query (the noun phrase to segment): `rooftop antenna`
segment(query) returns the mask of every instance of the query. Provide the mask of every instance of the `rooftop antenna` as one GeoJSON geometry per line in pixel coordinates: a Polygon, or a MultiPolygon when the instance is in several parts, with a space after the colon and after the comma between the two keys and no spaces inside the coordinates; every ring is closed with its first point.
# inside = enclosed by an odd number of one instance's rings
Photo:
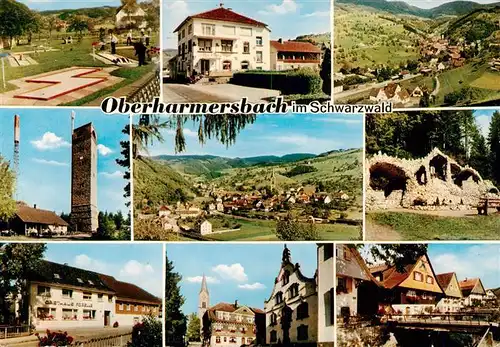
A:
{"type": "Polygon", "coordinates": [[[14,117],[14,173],[16,182],[15,197],[16,201],[18,197],[18,191],[19,183],[18,185],[19,177],[19,154],[20,132],[20,119],[19,115],[16,114],[14,117]]]}

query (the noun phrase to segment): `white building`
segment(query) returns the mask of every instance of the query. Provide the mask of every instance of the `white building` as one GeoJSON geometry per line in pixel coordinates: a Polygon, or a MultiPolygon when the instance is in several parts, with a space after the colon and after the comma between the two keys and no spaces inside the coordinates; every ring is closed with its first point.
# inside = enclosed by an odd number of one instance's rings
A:
{"type": "Polygon", "coordinates": [[[47,261],[43,261],[37,271],[28,275],[29,287],[29,323],[33,325],[36,330],[77,328],[97,328],[111,326],[117,323],[121,326],[132,326],[148,313],[151,312],[156,315],[160,315],[161,300],[134,285],[116,280],[112,277],[89,271],[47,261]],[[128,310],[119,310],[120,305],[127,304],[128,310]]]}
{"type": "Polygon", "coordinates": [[[464,306],[473,306],[482,304],[486,297],[486,292],[484,286],[479,278],[474,278],[472,279],[466,279],[459,282],[460,287],[463,297],[463,302],[464,306]]]}
{"type": "Polygon", "coordinates": [[[462,294],[458,280],[456,274],[453,272],[449,273],[445,273],[436,275],[436,279],[443,291],[445,295],[444,297],[440,299],[436,306],[440,312],[444,313],[453,312],[458,312],[463,306],[463,299],[462,294]]]}
{"type": "Polygon", "coordinates": [[[318,296],[316,288],[316,278],[310,278],[306,277],[301,273],[299,264],[292,264],[289,249],[285,246],[283,254],[281,267],[271,294],[269,298],[265,303],[266,325],[266,343],[273,345],[278,344],[299,344],[316,342],[318,339],[318,296]]]}
{"type": "Polygon", "coordinates": [[[317,250],[317,266],[318,274],[317,278],[318,286],[318,342],[324,345],[329,343],[333,347],[334,335],[334,321],[335,317],[334,308],[334,278],[333,274],[334,264],[334,246],[333,242],[328,244],[319,244],[317,250]]]}
{"type": "Polygon", "coordinates": [[[249,70],[270,70],[270,50],[269,37],[270,31],[266,24],[244,16],[225,8],[221,6],[209,11],[189,16],[174,30],[178,35],[177,74],[186,76],[201,75],[217,77],[230,77],[234,71],[249,70]]]}
{"type": "Polygon", "coordinates": [[[201,235],[205,235],[213,233],[212,232],[212,225],[208,220],[204,220],[199,226],[199,231],[201,235]]]}
{"type": "Polygon", "coordinates": [[[115,24],[116,28],[128,28],[131,26],[141,29],[147,28],[147,23],[145,20],[146,14],[144,10],[138,6],[134,11],[128,11],[126,6],[120,6],[117,10],[115,17],[115,24]]]}

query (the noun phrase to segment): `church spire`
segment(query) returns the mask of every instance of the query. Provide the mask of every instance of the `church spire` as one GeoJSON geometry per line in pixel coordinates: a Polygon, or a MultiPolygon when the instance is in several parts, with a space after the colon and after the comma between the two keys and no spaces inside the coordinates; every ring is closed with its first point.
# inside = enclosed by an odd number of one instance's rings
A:
{"type": "Polygon", "coordinates": [[[291,253],[289,249],[287,248],[286,244],[284,244],[284,248],[282,258],[282,262],[285,263],[291,263],[291,253]]]}
{"type": "Polygon", "coordinates": [[[200,292],[203,292],[204,291],[208,293],[208,290],[206,282],[206,278],[204,274],[203,274],[201,287],[200,292]]]}

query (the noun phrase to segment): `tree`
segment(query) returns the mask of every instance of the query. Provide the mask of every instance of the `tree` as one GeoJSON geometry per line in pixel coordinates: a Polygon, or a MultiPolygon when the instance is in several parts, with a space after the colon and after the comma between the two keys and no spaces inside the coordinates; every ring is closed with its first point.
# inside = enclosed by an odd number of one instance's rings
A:
{"type": "Polygon", "coordinates": [[[12,47],[14,38],[24,34],[33,20],[34,14],[26,5],[14,0],[0,0],[0,37],[8,37],[10,46],[12,47]]]}
{"type": "MultiPolygon", "coordinates": [[[[126,169],[123,175],[123,179],[127,182],[124,188],[124,195],[123,195],[126,199],[130,198],[130,188],[131,190],[130,181],[130,143],[127,139],[127,141],[120,141],[121,153],[122,157],[117,159],[116,158],[116,163],[122,167],[126,169]]],[[[130,133],[130,126],[127,124],[121,132],[129,137],[130,133]]],[[[130,205],[130,201],[127,201],[126,206],[130,205]]]]}
{"type": "Polygon", "coordinates": [[[149,0],[141,3],[141,5],[144,10],[146,14],[145,19],[147,23],[148,27],[155,31],[157,31],[160,27],[160,19],[159,12],[160,14],[159,6],[159,2],[155,0],[149,0]]]}
{"type": "Polygon", "coordinates": [[[121,4],[123,9],[127,15],[128,19],[127,24],[128,29],[132,27],[133,20],[132,22],[131,16],[136,12],[139,7],[138,3],[137,5],[137,0],[121,0],[121,4]]]}
{"type": "Polygon", "coordinates": [[[13,171],[9,167],[9,163],[0,156],[0,221],[8,221],[14,214],[16,210],[16,203],[13,198],[15,190],[15,176],[13,171]]]}
{"type": "Polygon", "coordinates": [[[277,221],[276,226],[276,235],[280,240],[287,241],[309,241],[318,239],[316,229],[313,223],[300,223],[292,219],[290,215],[283,220],[277,221]]]}
{"type": "Polygon", "coordinates": [[[46,244],[40,243],[25,244],[15,243],[10,243],[0,247],[0,301],[2,304],[0,317],[5,323],[9,323],[10,319],[10,311],[8,305],[8,297],[20,297],[21,301],[19,307],[19,312],[22,324],[28,322],[29,301],[28,284],[26,280],[28,274],[36,271],[40,265],[46,248],[46,244]]]}
{"type": "Polygon", "coordinates": [[[168,259],[168,255],[166,255],[165,298],[165,331],[167,343],[177,343],[182,342],[186,334],[187,326],[186,317],[181,310],[181,306],[183,305],[185,300],[180,291],[179,283],[182,279],[181,275],[174,271],[174,264],[168,259]]]}
{"type": "MultiPolygon", "coordinates": [[[[381,261],[390,266],[396,266],[397,271],[401,272],[405,272],[405,266],[415,264],[419,257],[427,253],[428,244],[377,244],[369,247],[369,252],[375,261],[381,261]]],[[[358,247],[362,247],[365,245],[358,245],[358,247]]]]}
{"type": "Polygon", "coordinates": [[[77,32],[80,38],[83,36],[83,32],[86,30],[90,30],[91,28],[90,19],[87,17],[83,15],[76,15],[71,17],[69,21],[69,25],[67,31],[73,32],[77,32]]]}
{"type": "Polygon", "coordinates": [[[321,77],[323,81],[322,88],[323,92],[328,95],[331,95],[331,48],[326,48],[325,52],[321,66],[320,77],[321,77]]]}
{"type": "Polygon", "coordinates": [[[492,177],[494,181],[498,184],[500,184],[500,111],[495,111],[492,116],[490,124],[489,129],[488,143],[490,148],[490,161],[492,177]]]}
{"type": "Polygon", "coordinates": [[[162,325],[161,321],[152,315],[147,315],[149,316],[144,317],[141,323],[134,325],[132,332],[132,341],[127,344],[127,347],[139,347],[162,346],[162,325]]]}
{"type": "Polygon", "coordinates": [[[187,336],[189,341],[200,341],[201,337],[201,325],[200,320],[196,313],[191,313],[189,316],[187,331],[187,336]]]}
{"type": "Polygon", "coordinates": [[[55,28],[57,20],[57,18],[55,15],[52,15],[48,16],[45,23],[46,23],[46,27],[49,33],[49,39],[51,39],[51,34],[52,32],[55,28]]]}

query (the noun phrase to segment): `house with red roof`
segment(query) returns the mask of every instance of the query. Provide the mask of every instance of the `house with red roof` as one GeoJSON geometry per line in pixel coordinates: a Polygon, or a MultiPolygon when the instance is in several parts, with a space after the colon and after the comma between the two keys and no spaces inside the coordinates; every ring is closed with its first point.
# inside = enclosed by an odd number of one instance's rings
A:
{"type": "Polygon", "coordinates": [[[385,290],[385,294],[382,300],[385,304],[390,305],[392,309],[403,314],[423,314],[435,311],[437,304],[445,294],[438,281],[435,273],[427,255],[422,255],[415,263],[405,266],[404,269],[399,269],[395,266],[389,266],[383,265],[370,269],[370,272],[385,290]]]}
{"type": "Polygon", "coordinates": [[[463,307],[462,300],[463,296],[460,287],[456,274],[457,273],[451,272],[447,273],[439,274],[435,277],[443,290],[446,295],[438,302],[437,307],[442,313],[454,312],[458,312],[463,307]]]}
{"type": "Polygon", "coordinates": [[[472,306],[481,305],[486,298],[486,291],[480,279],[481,278],[473,278],[471,279],[466,279],[459,282],[460,288],[463,296],[463,300],[464,306],[472,306]]]}
{"type": "Polygon", "coordinates": [[[233,72],[245,70],[270,70],[270,51],[269,40],[270,30],[266,24],[262,22],[235,12],[230,8],[225,8],[221,3],[220,7],[204,12],[188,16],[177,27],[174,31],[178,36],[178,48],[176,74],[186,76],[201,75],[214,78],[221,77],[231,77],[233,72]]]}
{"type": "Polygon", "coordinates": [[[319,71],[321,63],[321,55],[322,51],[320,48],[309,42],[291,41],[293,40],[284,41],[280,39],[276,41],[270,41],[271,56],[270,58],[272,70],[288,70],[302,68],[311,68],[319,71]]]}

